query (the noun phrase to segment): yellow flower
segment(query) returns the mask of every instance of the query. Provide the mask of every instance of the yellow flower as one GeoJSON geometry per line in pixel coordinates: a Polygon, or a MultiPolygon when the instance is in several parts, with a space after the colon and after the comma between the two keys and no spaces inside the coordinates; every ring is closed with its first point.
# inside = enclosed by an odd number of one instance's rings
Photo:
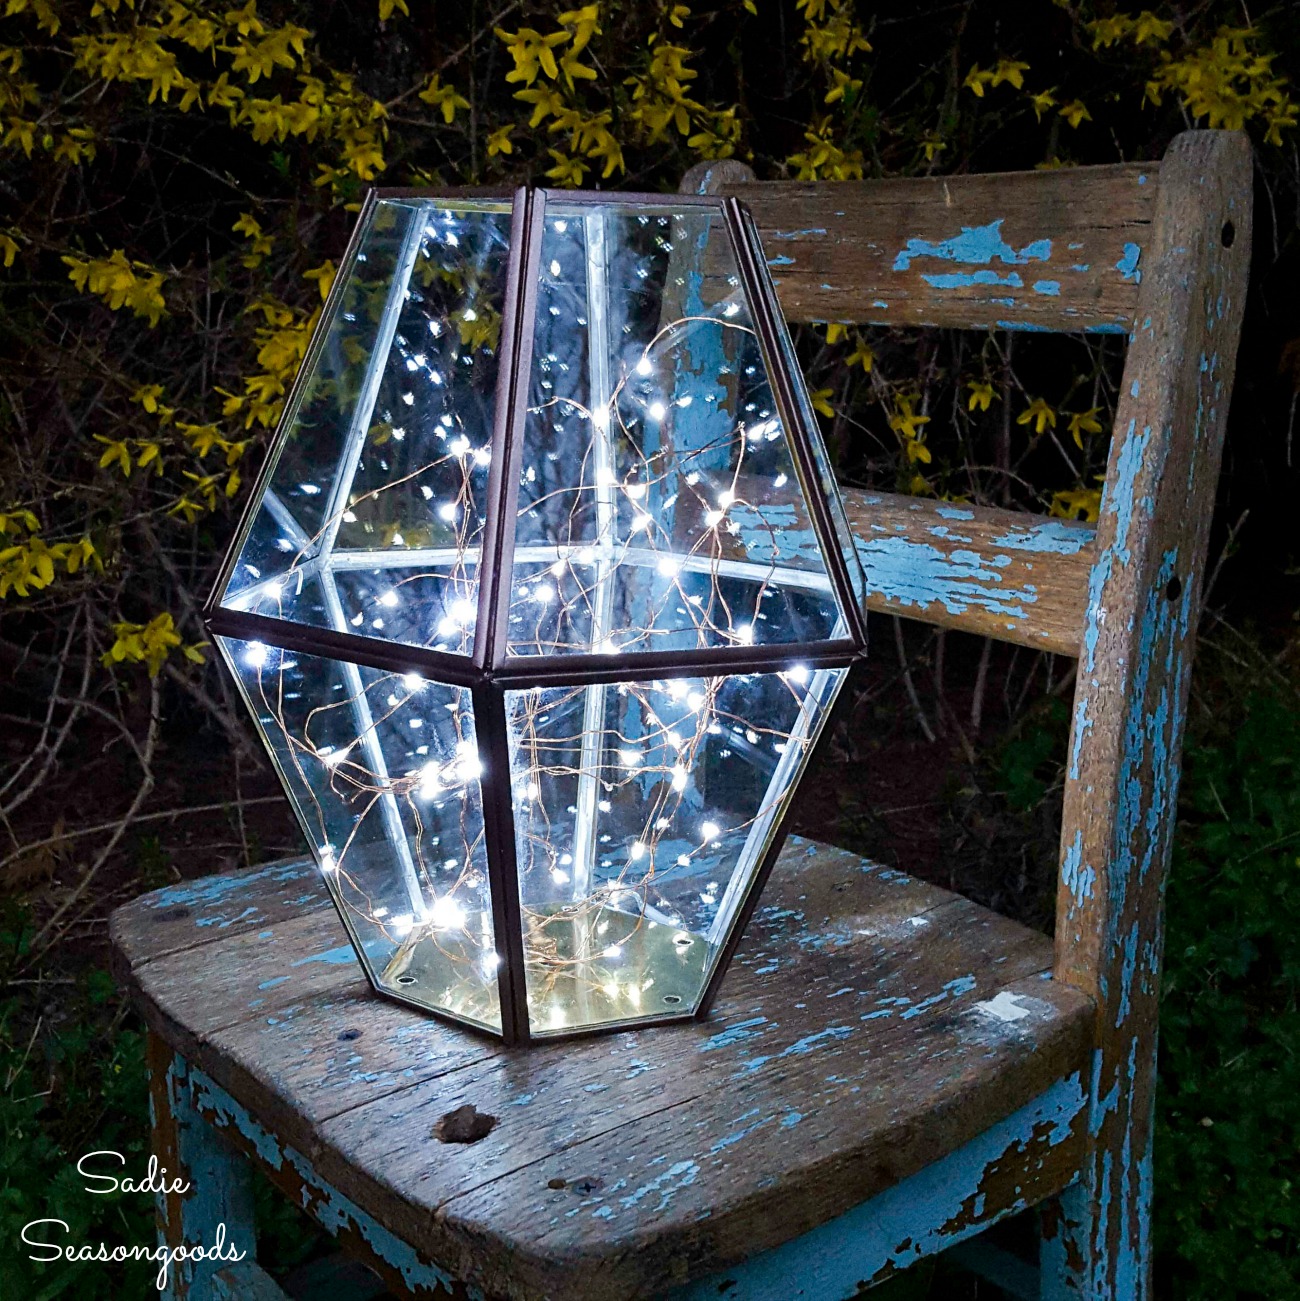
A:
{"type": "Polygon", "coordinates": [[[441,86],[439,74],[434,73],[425,89],[420,92],[418,98],[432,106],[440,109],[445,124],[449,125],[453,123],[458,109],[469,110],[471,106],[467,100],[450,86],[441,86]]]}
{"type": "Polygon", "coordinates": [[[1029,69],[1030,65],[1024,62],[1003,59],[998,62],[992,70],[989,84],[994,88],[1005,82],[1010,84],[1017,89],[1023,89],[1023,73],[1029,69]]]}
{"type": "Polygon", "coordinates": [[[1068,423],[1068,429],[1078,447],[1083,449],[1083,440],[1082,436],[1085,432],[1090,434],[1102,432],[1102,424],[1096,419],[1100,408],[1094,407],[1084,412],[1071,414],[1068,423]]]}
{"type": "Polygon", "coordinates": [[[508,83],[522,82],[530,86],[537,78],[540,71],[552,80],[558,79],[560,70],[553,52],[554,48],[570,40],[573,33],[565,30],[545,36],[531,28],[524,28],[515,33],[509,33],[499,28],[494,28],[494,32],[501,41],[505,43],[515,65],[505,78],[508,83]]]}
{"type": "Polygon", "coordinates": [[[830,400],[833,390],[828,387],[811,391],[809,396],[815,412],[832,419],[836,413],[831,405],[830,400]]]}
{"type": "Polygon", "coordinates": [[[1165,41],[1175,28],[1172,22],[1160,19],[1150,11],[1142,11],[1134,22],[1132,30],[1132,36],[1135,44],[1141,45],[1149,39],[1157,43],[1165,41]]]}
{"type": "Polygon", "coordinates": [[[1027,425],[1033,421],[1035,427],[1035,434],[1042,435],[1047,427],[1055,428],[1057,417],[1055,412],[1041,397],[1033,399],[1029,407],[1017,417],[1017,425],[1027,425]]]}
{"type": "Polygon", "coordinates": [[[968,381],[967,386],[970,391],[968,402],[968,410],[973,411],[977,410],[988,411],[992,401],[999,398],[988,381],[980,381],[968,381]]]}
{"type": "Polygon", "coordinates": [[[490,133],[487,140],[487,150],[489,158],[503,154],[507,155],[513,153],[513,147],[510,137],[512,129],[510,125],[505,125],[490,133]]]}
{"type": "Polygon", "coordinates": [[[587,171],[586,165],[580,160],[553,149],[547,150],[555,161],[555,165],[546,171],[545,175],[559,186],[570,187],[580,187],[587,171]]]}
{"type": "Polygon", "coordinates": [[[993,71],[981,70],[978,65],[974,63],[963,82],[963,86],[969,89],[978,97],[983,98],[985,91],[985,86],[991,82],[994,75],[993,71]]]}
{"type": "Polygon", "coordinates": [[[871,373],[874,363],[874,354],[870,346],[858,336],[855,335],[855,349],[845,360],[845,364],[851,368],[859,364],[865,373],[871,373]]]}
{"type": "Polygon", "coordinates": [[[1100,506],[1101,493],[1099,489],[1078,489],[1057,492],[1053,495],[1050,511],[1051,516],[1070,519],[1081,518],[1092,523],[1098,519],[1100,506]]]}
{"type": "Polygon", "coordinates": [[[1075,99],[1060,107],[1059,115],[1067,120],[1071,128],[1077,128],[1083,120],[1092,120],[1090,113],[1082,101],[1075,99]]]}
{"type": "Polygon", "coordinates": [[[1035,111],[1037,120],[1041,121],[1044,112],[1055,106],[1058,102],[1053,93],[1054,88],[1047,90],[1041,91],[1031,96],[1030,101],[1035,111]]]}

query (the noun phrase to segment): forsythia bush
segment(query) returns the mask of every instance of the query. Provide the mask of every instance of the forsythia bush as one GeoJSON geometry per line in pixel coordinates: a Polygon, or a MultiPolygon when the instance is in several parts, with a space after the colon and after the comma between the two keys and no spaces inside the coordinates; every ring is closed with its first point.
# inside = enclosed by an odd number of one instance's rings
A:
{"type": "MultiPolygon", "coordinates": [[[[929,34],[877,26],[881,12],[843,0],[789,2],[508,4],[495,19],[422,0],[379,0],[376,10],[252,0],[235,9],[203,0],[6,0],[0,48],[0,162],[9,199],[0,228],[6,368],[0,414],[6,432],[0,499],[0,598],[49,623],[66,604],[88,603],[92,634],[110,664],[123,661],[115,629],[169,614],[197,640],[193,596],[279,415],[330,283],[346,226],[366,184],[514,183],[527,176],[561,186],[671,186],[694,161],[738,157],[765,173],[828,181],[977,165],[1000,133],[1020,165],[1058,166],[1116,156],[1100,120],[1145,113],[1151,139],[1184,122],[1252,128],[1264,150],[1292,150],[1296,107],[1263,29],[1226,25],[1231,14],[1104,11],[1044,2],[1037,19],[1047,42],[956,38],[921,58],[908,46],[929,34]]],[[[996,344],[940,366],[912,341],[884,344],[847,323],[833,323],[807,346],[815,400],[841,459],[916,493],[1013,499],[1023,452],[1054,442],[1063,459],[1028,502],[1067,515],[1095,516],[1107,410],[1102,349],[1057,363],[1057,396],[1026,390],[996,344]],[[1019,449],[1003,448],[1002,484],[970,480],[983,424],[992,430],[1012,403],[1019,449]],[[966,387],[942,438],[932,417],[944,379],[966,387]]],[[[165,648],[135,659],[154,672],[168,659],[165,648]]]]}

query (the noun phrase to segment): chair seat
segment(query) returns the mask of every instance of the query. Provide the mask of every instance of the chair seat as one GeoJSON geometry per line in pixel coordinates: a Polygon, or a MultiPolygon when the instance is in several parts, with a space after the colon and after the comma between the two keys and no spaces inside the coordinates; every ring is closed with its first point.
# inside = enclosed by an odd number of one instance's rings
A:
{"type": "Polygon", "coordinates": [[[654,1295],[794,1238],[888,1189],[1024,1106],[1058,1078],[1086,1067],[1092,1005],[1079,991],[1050,980],[1051,940],[957,896],[839,849],[792,837],[785,848],[708,1021],[510,1050],[373,994],[310,863],[295,861],[169,887],[119,908],[111,926],[117,958],[152,1029],[232,1096],[277,1142],[302,1154],[333,1188],[442,1269],[489,1295],[572,1301],[654,1295]],[[440,1117],[467,1104],[497,1119],[489,1134],[473,1143],[443,1143],[433,1134],[440,1117]]]}

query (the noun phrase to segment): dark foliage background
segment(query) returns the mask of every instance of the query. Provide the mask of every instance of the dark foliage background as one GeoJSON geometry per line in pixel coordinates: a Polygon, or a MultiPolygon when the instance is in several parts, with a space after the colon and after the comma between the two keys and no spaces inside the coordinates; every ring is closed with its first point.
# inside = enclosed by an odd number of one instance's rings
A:
{"type": "MultiPolygon", "coordinates": [[[[520,181],[668,190],[701,157],[741,156],[761,175],[823,178],[993,171],[1155,158],[1189,125],[1245,127],[1257,145],[1255,259],[1217,512],[1169,910],[1158,1158],[1157,1285],[1163,1296],[1214,1298],[1300,1295],[1300,1236],[1294,1192],[1299,1144],[1300,837],[1295,422],[1300,383],[1300,162],[1291,89],[1300,73],[1300,9],[1207,1],[1141,10],[1045,0],[866,5],[844,0],[611,1],[575,8],[526,0],[211,3],[195,0],[8,0],[0,29],[0,976],[0,1283],[5,1296],[139,1295],[149,1282],[92,1268],[41,1270],[22,1258],[20,1226],[44,1213],[70,1221],[70,1240],[147,1241],[145,1199],[87,1197],[72,1164],[91,1148],[114,1148],[142,1167],[147,1133],[139,1028],[106,973],[106,915],[143,888],[301,850],[279,794],[204,647],[196,612],[272,429],[365,185],[520,181]]],[[[884,622],[809,786],[805,826],[1049,928],[1071,664],[884,622]]],[[[850,482],[1069,514],[1095,514],[1122,351],[1114,342],[865,331],[835,324],[803,332],[800,351],[843,477],[850,482]]],[[[268,1197],[267,1256],[287,1271],[319,1247],[287,1210],[268,1197]]],[[[929,1268],[897,1286],[900,1295],[974,1296],[977,1285],[929,1268]]]]}

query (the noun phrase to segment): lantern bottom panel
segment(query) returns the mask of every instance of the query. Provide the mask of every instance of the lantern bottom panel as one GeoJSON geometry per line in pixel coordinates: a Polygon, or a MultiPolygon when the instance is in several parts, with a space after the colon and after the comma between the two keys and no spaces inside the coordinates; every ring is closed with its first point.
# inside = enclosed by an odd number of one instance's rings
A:
{"type": "MultiPolygon", "coordinates": [[[[718,947],[706,936],[613,908],[581,909],[559,906],[552,909],[531,909],[524,914],[533,957],[526,963],[530,1033],[538,1039],[593,1027],[690,1015],[698,1009],[718,947]]],[[[486,983],[479,964],[468,963],[463,949],[437,927],[428,925],[414,929],[375,977],[378,987],[398,998],[482,1028],[500,1032],[500,1015],[494,987],[486,983]]],[[[473,917],[465,922],[473,930],[473,917]]]]}

